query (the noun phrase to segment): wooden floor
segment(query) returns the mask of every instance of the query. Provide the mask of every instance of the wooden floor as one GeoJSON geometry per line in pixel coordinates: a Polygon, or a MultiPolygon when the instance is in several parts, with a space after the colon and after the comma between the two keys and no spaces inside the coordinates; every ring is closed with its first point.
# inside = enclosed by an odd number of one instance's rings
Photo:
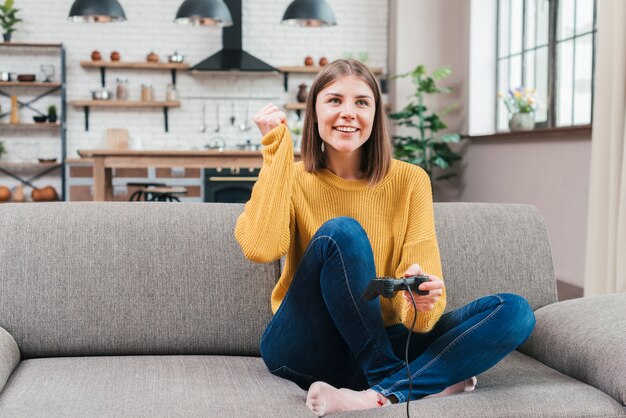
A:
{"type": "Polygon", "coordinates": [[[578,298],[583,296],[583,289],[579,287],[563,282],[557,280],[557,293],[559,301],[573,299],[578,298]]]}

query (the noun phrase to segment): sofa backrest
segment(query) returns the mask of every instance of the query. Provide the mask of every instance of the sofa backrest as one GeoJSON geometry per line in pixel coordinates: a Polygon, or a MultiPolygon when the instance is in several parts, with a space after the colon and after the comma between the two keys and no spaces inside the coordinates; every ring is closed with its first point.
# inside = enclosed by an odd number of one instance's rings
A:
{"type": "Polygon", "coordinates": [[[89,203],[11,204],[0,205],[0,324],[15,338],[23,357],[146,354],[209,354],[257,355],[260,336],[271,315],[269,296],[279,273],[278,262],[263,265],[250,263],[244,257],[233,236],[236,219],[243,209],[241,205],[189,203],[180,204],[150,203],[89,203]]]}
{"type": "MultiPolygon", "coordinates": [[[[245,260],[233,235],[236,219],[243,209],[242,204],[172,204],[138,203],[84,203],[0,204],[0,325],[16,339],[23,358],[51,356],[157,354],[211,354],[258,355],[259,339],[270,317],[270,293],[280,273],[279,263],[255,264],[245,260]]],[[[537,210],[529,206],[510,205],[445,203],[436,205],[436,224],[448,294],[448,310],[480,296],[497,292],[521,293],[536,308],[555,301],[555,286],[547,234],[537,210]]]]}
{"type": "Polygon", "coordinates": [[[547,231],[542,217],[537,209],[531,205],[480,203],[435,203],[435,221],[445,283],[447,291],[447,311],[457,308],[481,296],[496,293],[516,293],[524,296],[535,310],[543,306],[557,301],[556,286],[551,251],[547,231]]]}

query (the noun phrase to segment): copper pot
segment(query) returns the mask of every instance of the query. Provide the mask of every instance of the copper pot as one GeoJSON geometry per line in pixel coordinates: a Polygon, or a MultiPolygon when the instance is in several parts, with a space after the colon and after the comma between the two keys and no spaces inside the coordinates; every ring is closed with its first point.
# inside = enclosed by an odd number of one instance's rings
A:
{"type": "Polygon", "coordinates": [[[33,189],[31,195],[34,202],[54,201],[58,200],[58,194],[53,186],[47,186],[40,189],[33,189]]]}
{"type": "Polygon", "coordinates": [[[9,188],[5,186],[0,186],[0,202],[5,202],[9,200],[11,196],[11,192],[9,188]]]}

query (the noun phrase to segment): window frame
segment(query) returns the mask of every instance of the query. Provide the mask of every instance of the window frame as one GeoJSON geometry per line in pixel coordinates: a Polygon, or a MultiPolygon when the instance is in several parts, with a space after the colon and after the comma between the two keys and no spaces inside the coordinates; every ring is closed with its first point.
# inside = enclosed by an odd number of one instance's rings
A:
{"type": "MultiPolygon", "coordinates": [[[[575,94],[572,94],[572,124],[557,126],[556,122],[557,116],[557,103],[556,99],[557,85],[557,68],[558,62],[557,51],[559,43],[567,41],[573,41],[573,62],[576,58],[576,39],[592,34],[592,57],[590,125],[593,125],[594,94],[595,88],[595,72],[597,37],[597,0],[593,0],[593,19],[591,31],[576,33],[572,36],[557,41],[558,21],[560,0],[545,0],[549,2],[548,33],[548,76],[547,83],[548,87],[546,109],[547,117],[546,121],[535,124],[535,129],[565,128],[569,127],[584,126],[589,124],[574,124],[574,108],[575,94]]],[[[509,54],[500,58],[500,22],[501,2],[506,1],[511,5],[512,0],[496,0],[496,34],[495,57],[495,90],[499,92],[500,80],[500,62],[504,60],[508,61],[510,69],[511,57],[521,55],[521,66],[522,85],[525,85],[526,71],[526,60],[527,52],[544,48],[547,44],[536,45],[532,48],[526,49],[526,22],[527,0],[522,0],[522,8],[523,12],[521,37],[522,45],[521,53],[510,54],[511,38],[511,15],[509,11],[509,34],[508,38],[509,46],[509,54]]],[[[503,102],[496,97],[494,120],[495,131],[498,132],[498,118],[503,102]]],[[[574,0],[574,14],[576,17],[576,10],[579,0],[574,0]]],[[[572,85],[577,81],[572,76],[572,85]]],[[[535,32],[537,29],[537,22],[535,22],[535,32]]],[[[537,78],[535,73],[535,81],[537,78]]]]}

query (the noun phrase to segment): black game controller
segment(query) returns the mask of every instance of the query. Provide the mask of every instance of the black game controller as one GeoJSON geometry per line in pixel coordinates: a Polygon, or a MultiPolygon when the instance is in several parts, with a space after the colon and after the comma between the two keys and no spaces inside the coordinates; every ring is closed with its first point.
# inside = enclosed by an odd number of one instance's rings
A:
{"type": "Polygon", "coordinates": [[[427,295],[429,291],[420,290],[419,286],[423,283],[430,281],[429,276],[417,275],[397,279],[396,278],[386,277],[376,278],[371,280],[365,292],[362,294],[362,298],[367,301],[375,299],[379,295],[389,299],[394,296],[398,290],[407,290],[407,284],[410,290],[411,290],[419,295],[427,295]]]}

